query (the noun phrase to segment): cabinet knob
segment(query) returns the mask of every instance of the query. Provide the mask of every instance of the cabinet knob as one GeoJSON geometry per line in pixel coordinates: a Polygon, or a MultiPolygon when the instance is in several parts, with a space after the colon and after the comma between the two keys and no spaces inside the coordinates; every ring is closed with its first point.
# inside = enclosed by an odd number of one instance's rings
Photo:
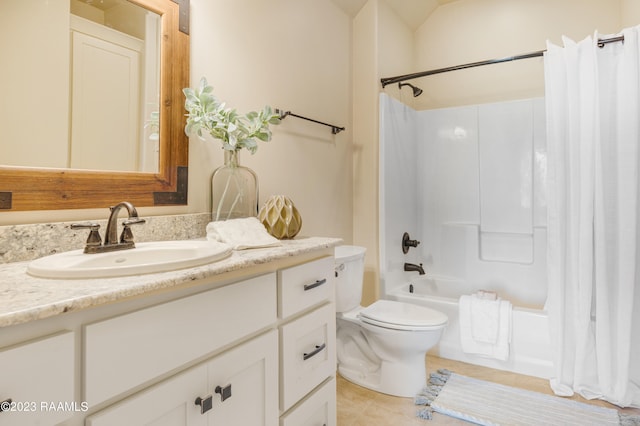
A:
{"type": "Polygon", "coordinates": [[[229,384],[224,387],[218,386],[215,389],[215,393],[219,393],[221,397],[221,401],[224,402],[224,401],[232,396],[231,388],[231,384],[229,384]]]}
{"type": "Polygon", "coordinates": [[[213,400],[213,396],[211,395],[207,395],[204,399],[200,397],[197,397],[194,404],[200,406],[200,408],[201,414],[205,414],[207,412],[212,409],[213,400]]]}

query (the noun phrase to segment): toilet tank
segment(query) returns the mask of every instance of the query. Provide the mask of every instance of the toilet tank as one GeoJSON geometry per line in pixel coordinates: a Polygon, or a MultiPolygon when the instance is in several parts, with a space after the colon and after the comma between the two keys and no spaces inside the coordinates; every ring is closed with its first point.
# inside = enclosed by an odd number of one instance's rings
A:
{"type": "Polygon", "coordinates": [[[364,270],[364,256],[367,248],[357,246],[343,245],[335,247],[334,255],[335,259],[336,285],[336,312],[347,312],[359,306],[362,298],[362,293],[364,270]]]}

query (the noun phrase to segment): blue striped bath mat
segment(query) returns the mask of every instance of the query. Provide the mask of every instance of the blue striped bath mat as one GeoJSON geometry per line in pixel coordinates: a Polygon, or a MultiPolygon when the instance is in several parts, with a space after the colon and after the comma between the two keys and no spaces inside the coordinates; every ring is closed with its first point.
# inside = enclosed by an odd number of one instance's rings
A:
{"type": "Polygon", "coordinates": [[[446,370],[440,370],[430,375],[429,384],[415,398],[415,404],[427,406],[418,411],[418,417],[430,419],[433,411],[446,415],[481,425],[524,426],[574,426],[597,426],[640,425],[640,417],[619,415],[618,410],[591,405],[568,399],[516,388],[459,375],[446,370]]]}

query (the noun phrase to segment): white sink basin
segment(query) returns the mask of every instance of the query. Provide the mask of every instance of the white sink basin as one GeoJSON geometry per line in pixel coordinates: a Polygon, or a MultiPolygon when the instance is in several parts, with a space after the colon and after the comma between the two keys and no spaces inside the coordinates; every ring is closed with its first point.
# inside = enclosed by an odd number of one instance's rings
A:
{"type": "Polygon", "coordinates": [[[30,275],[47,278],[101,278],[163,272],[202,265],[220,260],[230,255],[232,250],[230,246],[222,243],[210,241],[171,241],[136,243],[136,247],[132,249],[94,254],[85,254],[82,249],[52,255],[37,259],[30,263],[27,270],[30,275]]]}

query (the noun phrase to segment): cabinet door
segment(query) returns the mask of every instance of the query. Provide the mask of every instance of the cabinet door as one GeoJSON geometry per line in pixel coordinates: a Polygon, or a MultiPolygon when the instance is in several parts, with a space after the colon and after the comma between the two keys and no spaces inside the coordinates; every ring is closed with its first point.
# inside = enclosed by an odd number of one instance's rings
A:
{"type": "Polygon", "coordinates": [[[18,426],[56,424],[74,415],[75,410],[82,410],[81,402],[74,399],[75,365],[74,333],[70,332],[63,333],[27,343],[0,350],[0,365],[2,369],[0,376],[0,401],[4,401],[0,415],[0,426],[18,426]]]}
{"type": "Polygon", "coordinates": [[[208,364],[209,376],[209,392],[214,392],[214,403],[209,415],[209,426],[225,425],[276,426],[278,422],[278,335],[275,329],[236,348],[226,352],[215,358],[208,364]]]}
{"type": "Polygon", "coordinates": [[[225,352],[209,361],[192,368],[87,418],[86,426],[142,425],[149,426],[214,426],[227,425],[276,426],[278,422],[278,371],[278,351],[277,331],[273,330],[237,347],[225,352]],[[212,405],[205,413],[201,413],[201,405],[196,405],[196,398],[207,399],[211,395],[213,400],[212,405]]]}
{"type": "Polygon", "coordinates": [[[207,426],[207,414],[202,415],[199,407],[195,402],[198,397],[205,398],[207,393],[206,378],[207,372],[206,365],[202,365],[189,370],[137,394],[86,419],[86,426],[142,425],[155,426],[207,426]]]}

